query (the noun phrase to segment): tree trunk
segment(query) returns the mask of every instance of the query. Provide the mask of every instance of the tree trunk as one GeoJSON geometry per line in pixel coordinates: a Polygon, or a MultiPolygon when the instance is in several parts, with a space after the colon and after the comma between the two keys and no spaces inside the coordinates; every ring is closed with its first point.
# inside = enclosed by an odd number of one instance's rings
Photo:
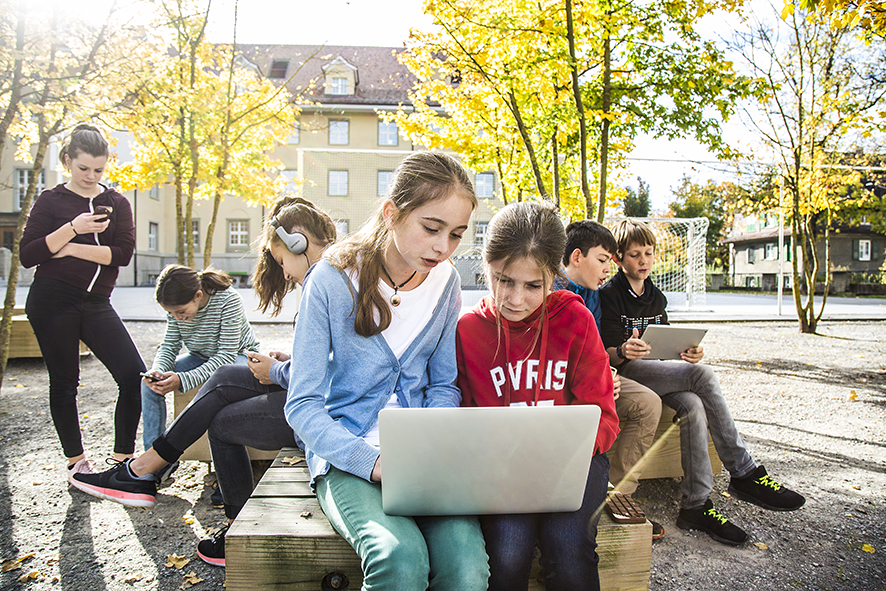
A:
{"type": "Polygon", "coordinates": [[[550,196],[545,186],[538,163],[534,148],[532,144],[531,139],[523,121],[516,98],[512,89],[508,94],[510,109],[515,118],[521,137],[527,152],[534,175],[537,190],[542,199],[549,199],[550,196]]]}
{"type": "Polygon", "coordinates": [[[596,221],[602,223],[604,218],[607,195],[607,178],[608,164],[609,132],[610,122],[608,117],[611,106],[611,51],[608,27],[604,35],[603,75],[602,102],[603,119],[601,129],[600,160],[600,173],[598,199],[596,213],[596,221]]]}
{"type": "MultiPolygon", "coordinates": [[[[570,59],[570,67],[573,95],[579,121],[580,159],[580,170],[581,188],[586,204],[586,211],[590,211],[591,199],[587,174],[588,169],[587,148],[587,134],[585,113],[579,84],[578,71],[578,66],[575,53],[575,42],[572,0],[566,0],[567,31],[570,59]]],[[[557,173],[557,163],[555,159],[554,166],[557,173]]],[[[555,186],[559,180],[555,176],[555,186]]],[[[559,207],[559,197],[557,193],[557,203],[559,207]]],[[[556,131],[554,141],[556,145],[556,131]]]]}

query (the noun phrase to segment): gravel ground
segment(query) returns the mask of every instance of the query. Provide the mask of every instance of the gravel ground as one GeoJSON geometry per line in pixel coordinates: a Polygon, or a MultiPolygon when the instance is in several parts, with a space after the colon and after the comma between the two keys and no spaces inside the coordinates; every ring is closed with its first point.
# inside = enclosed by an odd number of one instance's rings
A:
{"type": "MultiPolygon", "coordinates": [[[[807,506],[794,513],[772,513],[724,495],[729,480],[725,472],[714,479],[716,507],[749,532],[752,540],[738,549],[718,544],[703,534],[679,530],[675,524],[679,498],[679,479],[643,480],[635,496],[650,516],[665,525],[666,536],[653,544],[650,590],[785,589],[885,591],[886,587],[886,351],[886,322],[850,322],[822,324],[819,335],[801,335],[792,323],[711,324],[705,342],[708,362],[716,368],[737,424],[753,455],[775,478],[807,496],[807,506]]],[[[210,506],[206,464],[185,461],[171,485],[161,489],[155,510],[131,510],[66,488],[64,459],[48,414],[46,372],[40,360],[11,360],[0,395],[0,556],[3,562],[0,589],[125,590],[223,589],[224,570],[207,565],[195,557],[196,541],[225,520],[221,511],[210,506]],[[190,561],[179,569],[169,563],[190,561]]],[[[94,460],[111,454],[113,382],[101,364],[91,355],[82,361],[80,409],[84,440],[94,460]]],[[[163,334],[162,323],[126,323],[145,358],[151,360],[163,334]]],[[[264,350],[287,350],[292,327],[281,324],[255,327],[264,350]]]]}

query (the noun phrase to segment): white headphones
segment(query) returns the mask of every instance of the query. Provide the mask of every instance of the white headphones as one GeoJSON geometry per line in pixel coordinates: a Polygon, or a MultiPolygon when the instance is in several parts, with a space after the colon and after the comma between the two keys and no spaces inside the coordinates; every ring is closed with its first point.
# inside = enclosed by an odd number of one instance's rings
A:
{"type": "Polygon", "coordinates": [[[297,255],[306,253],[308,245],[308,241],[306,236],[300,232],[289,233],[280,223],[276,217],[270,221],[272,226],[276,228],[276,233],[290,252],[297,255]]]}

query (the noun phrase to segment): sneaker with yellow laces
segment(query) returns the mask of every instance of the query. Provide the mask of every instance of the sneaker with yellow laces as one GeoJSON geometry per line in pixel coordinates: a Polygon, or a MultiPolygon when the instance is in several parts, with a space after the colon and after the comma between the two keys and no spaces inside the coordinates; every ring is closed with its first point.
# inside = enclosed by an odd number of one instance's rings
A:
{"type": "Polygon", "coordinates": [[[748,538],[748,534],[732,523],[724,516],[714,509],[712,501],[708,499],[703,506],[680,510],[676,523],[679,528],[687,530],[692,529],[703,531],[716,540],[724,544],[737,545],[744,543],[748,538]]]}
{"type": "Polygon", "coordinates": [[[792,511],[798,509],[804,505],[806,499],[801,495],[785,487],[774,480],[769,476],[764,466],[760,465],[748,475],[740,478],[732,477],[728,489],[729,493],[742,500],[756,504],[766,509],[776,511],[792,511]]]}

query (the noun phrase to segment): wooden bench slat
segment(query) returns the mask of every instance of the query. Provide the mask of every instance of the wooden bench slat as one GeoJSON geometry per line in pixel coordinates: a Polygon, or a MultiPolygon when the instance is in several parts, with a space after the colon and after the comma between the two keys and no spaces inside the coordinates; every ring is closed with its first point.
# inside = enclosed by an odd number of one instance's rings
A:
{"type": "MultiPolygon", "coordinates": [[[[280,452],[226,535],[226,587],[227,591],[318,590],[323,577],[330,572],[342,572],[350,579],[349,588],[355,591],[361,587],[362,573],[359,558],[347,542],[330,525],[309,487],[307,466],[303,462],[292,466],[285,458],[304,457],[298,449],[285,449],[280,452]],[[301,516],[306,511],[313,515],[309,519],[301,516]]],[[[604,511],[599,520],[597,537],[601,586],[604,591],[648,590],[651,558],[651,524],[618,524],[604,511]]],[[[531,580],[531,590],[537,588],[531,580]]]]}

